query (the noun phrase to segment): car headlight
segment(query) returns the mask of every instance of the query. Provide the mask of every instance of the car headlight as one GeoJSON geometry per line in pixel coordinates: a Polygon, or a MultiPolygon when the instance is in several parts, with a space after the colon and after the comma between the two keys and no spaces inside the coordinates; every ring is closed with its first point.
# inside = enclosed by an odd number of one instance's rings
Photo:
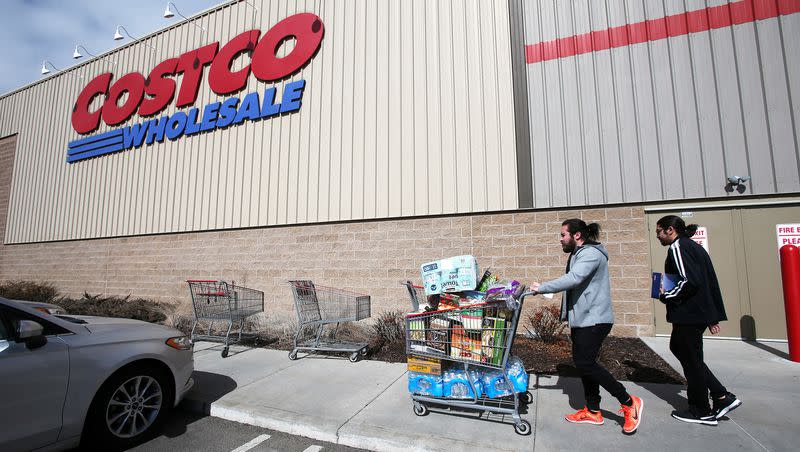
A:
{"type": "Polygon", "coordinates": [[[166,340],[166,345],[178,350],[188,350],[192,348],[193,344],[190,338],[186,336],[181,336],[177,337],[173,337],[166,340]]]}
{"type": "Polygon", "coordinates": [[[34,309],[40,312],[53,315],[61,315],[66,314],[66,311],[60,308],[35,307],[34,309]]]}

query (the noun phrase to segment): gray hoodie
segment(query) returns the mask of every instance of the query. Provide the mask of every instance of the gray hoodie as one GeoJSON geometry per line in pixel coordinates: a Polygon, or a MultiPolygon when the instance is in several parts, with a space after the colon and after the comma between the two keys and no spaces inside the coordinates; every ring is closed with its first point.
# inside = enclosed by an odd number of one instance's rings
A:
{"type": "Polygon", "coordinates": [[[612,308],[608,267],[608,254],[603,245],[599,244],[586,244],[578,248],[570,255],[569,270],[563,277],[541,284],[538,293],[550,293],[563,292],[561,311],[561,320],[568,320],[570,327],[586,327],[598,324],[613,324],[614,316],[612,308]]]}

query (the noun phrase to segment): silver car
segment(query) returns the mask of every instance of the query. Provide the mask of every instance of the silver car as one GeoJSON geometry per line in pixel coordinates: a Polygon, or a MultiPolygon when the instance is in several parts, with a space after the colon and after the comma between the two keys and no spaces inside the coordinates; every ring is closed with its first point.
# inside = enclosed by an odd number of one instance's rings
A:
{"type": "Polygon", "coordinates": [[[42,449],[59,450],[74,447],[81,443],[101,445],[105,449],[120,448],[134,444],[146,434],[155,430],[171,408],[178,404],[192,385],[193,357],[191,340],[177,330],[163,326],[135,320],[86,316],[53,315],[33,308],[17,301],[0,298],[0,450],[7,451],[42,449]]]}

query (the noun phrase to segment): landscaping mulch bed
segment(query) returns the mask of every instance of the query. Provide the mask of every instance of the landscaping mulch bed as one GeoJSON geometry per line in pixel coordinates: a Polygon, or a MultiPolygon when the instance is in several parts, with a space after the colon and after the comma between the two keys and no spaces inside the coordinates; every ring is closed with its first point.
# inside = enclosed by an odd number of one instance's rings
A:
{"type": "MultiPolygon", "coordinates": [[[[599,361],[615,378],[640,383],[685,384],[684,378],[640,339],[636,338],[608,336],[605,340],[600,353],[599,361]]],[[[546,343],[519,335],[514,341],[512,353],[522,359],[528,373],[580,377],[579,373],[573,364],[571,354],[571,342],[565,335],[552,343],[546,343]]],[[[369,359],[391,362],[406,362],[404,343],[379,344],[374,342],[370,348],[369,359]]]]}

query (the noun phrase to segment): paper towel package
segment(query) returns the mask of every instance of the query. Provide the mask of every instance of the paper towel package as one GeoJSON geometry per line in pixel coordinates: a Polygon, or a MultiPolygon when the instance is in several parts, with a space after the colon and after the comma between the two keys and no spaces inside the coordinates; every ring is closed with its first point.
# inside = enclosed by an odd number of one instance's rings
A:
{"type": "Polygon", "coordinates": [[[463,255],[440,260],[421,265],[421,273],[426,295],[436,294],[446,292],[457,292],[467,290],[473,290],[477,287],[478,269],[475,257],[470,255],[463,255]]]}

